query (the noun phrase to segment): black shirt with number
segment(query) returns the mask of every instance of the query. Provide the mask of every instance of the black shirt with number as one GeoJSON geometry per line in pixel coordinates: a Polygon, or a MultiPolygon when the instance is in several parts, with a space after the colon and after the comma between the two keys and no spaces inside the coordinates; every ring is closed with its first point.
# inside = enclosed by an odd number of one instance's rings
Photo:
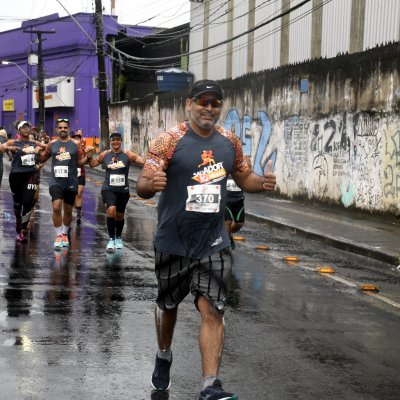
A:
{"type": "Polygon", "coordinates": [[[123,151],[116,153],[110,150],[110,151],[106,153],[104,157],[103,162],[106,168],[105,178],[102,186],[102,190],[105,190],[120,193],[129,193],[129,185],[128,178],[130,162],[131,161],[128,155],[123,151]]]}
{"type": "Polygon", "coordinates": [[[35,152],[36,144],[30,141],[25,141],[17,140],[13,142],[12,146],[16,147],[16,150],[13,155],[10,173],[27,173],[32,172],[32,173],[37,171],[38,157],[35,152]]]}

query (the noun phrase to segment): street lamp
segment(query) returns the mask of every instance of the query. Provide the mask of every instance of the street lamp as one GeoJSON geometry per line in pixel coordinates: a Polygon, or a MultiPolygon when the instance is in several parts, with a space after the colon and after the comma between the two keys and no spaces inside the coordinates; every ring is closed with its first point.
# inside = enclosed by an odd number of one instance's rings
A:
{"type": "Polygon", "coordinates": [[[36,85],[35,81],[33,81],[25,71],[16,63],[12,61],[1,60],[0,63],[3,65],[15,65],[28,79],[33,85],[36,85]]]}

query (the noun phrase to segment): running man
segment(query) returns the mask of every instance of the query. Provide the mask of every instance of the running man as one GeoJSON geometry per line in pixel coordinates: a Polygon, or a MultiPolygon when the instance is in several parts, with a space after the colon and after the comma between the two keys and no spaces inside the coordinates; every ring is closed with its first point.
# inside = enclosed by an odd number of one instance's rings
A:
{"type": "MultiPolygon", "coordinates": [[[[58,138],[51,140],[47,145],[45,149],[40,155],[40,162],[46,162],[51,156],[52,160],[51,171],[49,182],[49,192],[52,199],[53,215],[53,221],[56,232],[56,238],[54,244],[54,249],[59,250],[65,247],[69,247],[68,233],[72,220],[72,212],[78,188],[78,175],[77,168],[88,162],[88,157],[84,155],[80,148],[80,142],[73,139],[69,136],[70,129],[69,120],[65,118],[61,118],[57,120],[57,127],[58,138]]],[[[92,148],[86,148],[88,152],[92,148]]]]}
{"type": "Polygon", "coordinates": [[[237,395],[224,390],[218,377],[224,340],[224,312],[226,301],[226,290],[230,276],[232,263],[229,240],[224,222],[227,177],[229,173],[241,189],[250,192],[271,191],[275,189],[276,179],[269,162],[265,176],[258,176],[246,163],[239,138],[233,133],[216,124],[221,114],[223,99],[222,89],[215,81],[203,80],[194,83],[186,100],[186,109],[190,119],[163,133],[153,141],[137,183],[137,194],[144,198],[151,198],[158,192],[162,192],[158,206],[158,223],[154,240],[155,254],[155,271],[158,284],[158,295],[156,300],[155,319],[158,347],[152,379],[152,386],[158,390],[168,390],[170,386],[170,369],[172,362],[171,347],[179,304],[191,292],[201,317],[199,343],[202,360],[203,385],[198,400],[237,400],[237,395]]]}
{"type": "Polygon", "coordinates": [[[113,252],[117,249],[123,249],[122,234],[124,222],[125,209],[130,197],[128,176],[130,163],[144,164],[143,158],[133,152],[122,150],[122,137],[120,133],[116,132],[109,135],[111,149],[103,151],[96,159],[91,159],[93,151],[88,152],[89,163],[90,167],[96,167],[104,162],[106,168],[105,177],[102,187],[101,193],[103,201],[106,207],[107,223],[107,227],[109,235],[109,240],[106,247],[106,252],[113,252]]]}
{"type": "Polygon", "coordinates": [[[38,154],[42,149],[41,144],[34,140],[30,140],[30,130],[31,124],[27,121],[22,121],[17,124],[18,135],[19,139],[9,140],[3,145],[3,150],[7,150],[12,151],[13,155],[9,177],[10,188],[13,196],[14,213],[16,217],[16,223],[17,241],[25,243],[28,237],[28,227],[31,215],[35,202],[35,196],[37,188],[37,174],[39,167],[39,159],[38,154]]]}
{"type": "MultiPolygon", "coordinates": [[[[86,178],[85,180],[86,175],[85,166],[80,166],[82,167],[78,167],[78,188],[77,195],[75,199],[75,207],[77,212],[76,217],[76,222],[78,225],[81,224],[82,214],[82,197],[85,185],[86,185],[86,178]]],[[[85,152],[86,142],[83,138],[83,130],[78,128],[72,136],[73,139],[80,141],[81,148],[83,152],[85,152]]]]}

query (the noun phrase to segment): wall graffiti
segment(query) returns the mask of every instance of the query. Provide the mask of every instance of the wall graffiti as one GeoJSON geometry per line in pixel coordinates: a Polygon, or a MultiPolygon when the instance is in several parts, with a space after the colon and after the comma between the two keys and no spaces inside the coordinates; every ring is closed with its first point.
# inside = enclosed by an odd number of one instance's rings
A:
{"type": "Polygon", "coordinates": [[[384,186],[383,191],[384,197],[389,199],[400,200],[400,132],[395,126],[393,132],[389,130],[384,130],[385,143],[383,156],[385,161],[384,174],[384,186]]]}
{"type": "MultiPolygon", "coordinates": [[[[317,199],[322,202],[327,201],[371,211],[386,211],[400,215],[400,128],[400,119],[399,115],[368,112],[344,112],[321,118],[305,115],[289,115],[279,120],[279,113],[274,115],[275,121],[269,115],[270,106],[259,101],[260,110],[252,114],[234,107],[229,109],[222,124],[237,135],[243,144],[243,151],[250,156],[255,172],[261,176],[264,172],[268,161],[272,159],[280,193],[289,196],[306,196],[317,199]]],[[[173,126],[175,121],[181,121],[181,115],[175,108],[158,110],[151,107],[140,109],[122,108],[115,108],[111,115],[109,128],[121,132],[124,136],[127,148],[135,148],[139,154],[146,154],[151,142],[166,127],[173,126]]]]}
{"type": "Polygon", "coordinates": [[[353,164],[355,181],[357,184],[357,192],[355,200],[357,206],[362,208],[371,209],[377,208],[381,202],[382,198],[381,181],[381,147],[380,120],[375,114],[358,113],[353,116],[353,164]]]}
{"type": "Polygon", "coordinates": [[[267,162],[271,159],[274,167],[276,162],[277,150],[273,149],[268,152],[267,148],[271,137],[272,128],[270,120],[267,114],[262,111],[258,112],[257,117],[259,117],[254,119],[249,115],[245,113],[241,119],[239,112],[235,108],[231,108],[228,112],[225,118],[224,127],[235,133],[240,139],[243,145],[243,152],[251,157],[254,171],[263,176],[267,162]]]}

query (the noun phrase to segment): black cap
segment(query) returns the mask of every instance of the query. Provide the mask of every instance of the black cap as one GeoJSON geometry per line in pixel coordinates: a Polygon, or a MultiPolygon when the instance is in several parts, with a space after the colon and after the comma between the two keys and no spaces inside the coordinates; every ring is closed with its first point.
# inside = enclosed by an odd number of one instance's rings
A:
{"type": "Polygon", "coordinates": [[[216,95],[218,99],[223,99],[223,95],[221,87],[214,81],[212,80],[202,80],[195,82],[192,86],[190,92],[190,98],[196,98],[207,92],[212,92],[216,95]]]}
{"type": "Polygon", "coordinates": [[[118,132],[114,132],[110,134],[109,138],[110,140],[115,137],[120,138],[122,139],[122,135],[118,132]]]}

